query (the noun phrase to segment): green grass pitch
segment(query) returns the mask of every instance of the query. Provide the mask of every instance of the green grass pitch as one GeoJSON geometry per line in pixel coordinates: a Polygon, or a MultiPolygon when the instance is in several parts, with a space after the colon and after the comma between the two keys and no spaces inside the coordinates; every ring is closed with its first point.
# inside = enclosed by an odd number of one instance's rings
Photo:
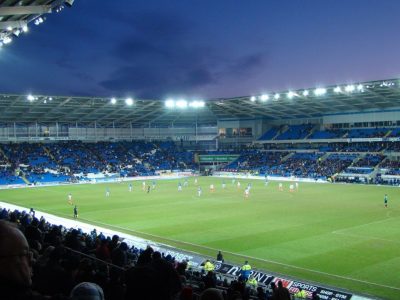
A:
{"type": "Polygon", "coordinates": [[[350,290],[389,299],[400,299],[400,188],[358,185],[313,184],[300,183],[299,190],[292,193],[288,192],[289,183],[284,183],[284,191],[278,191],[278,182],[270,182],[267,187],[262,180],[241,180],[241,190],[233,186],[230,179],[226,179],[226,190],[222,189],[222,178],[200,177],[198,180],[203,192],[201,197],[197,197],[197,188],[194,184],[194,178],[189,178],[189,187],[184,187],[182,192],[177,191],[178,180],[158,180],[156,188],[148,194],[141,189],[142,181],[135,181],[133,191],[128,192],[128,183],[93,184],[34,188],[30,189],[0,190],[0,200],[40,210],[60,216],[72,218],[73,212],[72,206],[68,204],[67,194],[72,192],[73,200],[78,206],[80,220],[161,242],[214,257],[218,249],[222,250],[227,260],[241,264],[247,258],[254,267],[307,280],[345,288],[350,290]],[[244,198],[244,188],[248,182],[253,183],[249,199],[244,198]],[[383,197],[386,192],[389,197],[389,208],[384,208],[383,197]],[[215,193],[210,193],[209,186],[213,182],[216,188],[215,193]],[[104,197],[107,186],[111,192],[110,197],[104,197]]]}

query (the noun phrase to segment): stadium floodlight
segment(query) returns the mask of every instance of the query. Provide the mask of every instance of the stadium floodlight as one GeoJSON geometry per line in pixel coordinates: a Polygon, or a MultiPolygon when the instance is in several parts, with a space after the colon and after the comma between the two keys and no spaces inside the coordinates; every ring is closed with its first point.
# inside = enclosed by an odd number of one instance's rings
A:
{"type": "Polygon", "coordinates": [[[265,102],[265,101],[269,100],[269,95],[265,94],[264,94],[260,96],[261,101],[265,102]]]}
{"type": "Polygon", "coordinates": [[[12,31],[13,29],[13,27],[9,26],[7,28],[8,31],[12,31]]]}
{"type": "Polygon", "coordinates": [[[339,93],[343,90],[340,89],[342,88],[338,86],[333,89],[335,93],[339,93]]]}
{"type": "Polygon", "coordinates": [[[351,93],[349,92],[353,92],[355,90],[355,86],[353,85],[348,85],[345,87],[345,91],[351,93]]]}
{"type": "Polygon", "coordinates": [[[325,94],[326,94],[326,89],[324,88],[317,88],[314,90],[314,94],[317,96],[321,96],[325,94]]]}
{"type": "Polygon", "coordinates": [[[49,101],[52,101],[54,99],[51,97],[49,97],[49,101]]]}
{"type": "Polygon", "coordinates": [[[132,98],[127,98],[125,101],[125,102],[128,106],[132,106],[134,102],[132,98]]]}
{"type": "Polygon", "coordinates": [[[22,27],[22,31],[26,33],[27,31],[28,33],[29,29],[27,25],[25,25],[22,27]]]}
{"type": "Polygon", "coordinates": [[[185,100],[179,100],[177,101],[176,102],[176,107],[184,109],[185,108],[187,108],[188,104],[189,103],[185,100]]]}
{"type": "Polygon", "coordinates": [[[293,97],[297,95],[295,92],[289,91],[287,94],[288,99],[292,99],[293,97]]]}
{"type": "Polygon", "coordinates": [[[60,6],[56,8],[56,12],[58,13],[62,11],[64,8],[63,4],[62,6],[61,4],[60,6]]]}
{"type": "Polygon", "coordinates": [[[8,36],[7,36],[3,38],[3,43],[4,45],[8,44],[12,42],[12,38],[8,36]]]}
{"type": "Polygon", "coordinates": [[[34,24],[38,26],[39,25],[44,22],[44,19],[42,17],[38,17],[40,18],[35,19],[34,24]]]}
{"type": "Polygon", "coordinates": [[[27,97],[27,100],[31,102],[35,100],[35,97],[33,95],[29,94],[27,97]]]}
{"type": "Polygon", "coordinates": [[[114,98],[110,98],[112,99],[110,100],[111,104],[115,105],[117,102],[116,98],[112,97],[114,98]]]}
{"type": "Polygon", "coordinates": [[[360,85],[357,85],[357,90],[359,91],[363,91],[363,87],[364,88],[362,84],[358,84],[360,85]]]}
{"type": "Polygon", "coordinates": [[[274,96],[274,99],[277,100],[280,98],[280,94],[278,93],[277,92],[274,96]]]}
{"type": "Polygon", "coordinates": [[[165,106],[168,108],[173,108],[175,107],[175,103],[174,100],[170,99],[169,99],[165,101],[165,106]]]}
{"type": "Polygon", "coordinates": [[[205,106],[205,105],[204,101],[193,101],[189,103],[189,106],[195,108],[201,108],[205,106]]]}
{"type": "Polygon", "coordinates": [[[304,95],[302,96],[306,96],[305,97],[309,95],[309,91],[308,90],[304,90],[302,94],[304,95]]]}
{"type": "Polygon", "coordinates": [[[250,99],[250,101],[255,102],[256,101],[256,97],[255,96],[251,96],[250,99]]]}

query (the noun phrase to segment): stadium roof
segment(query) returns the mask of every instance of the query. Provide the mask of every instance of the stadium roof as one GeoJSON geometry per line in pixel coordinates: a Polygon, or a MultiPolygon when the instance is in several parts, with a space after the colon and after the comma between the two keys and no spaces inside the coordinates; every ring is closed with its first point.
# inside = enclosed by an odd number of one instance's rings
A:
{"type": "Polygon", "coordinates": [[[11,42],[14,37],[17,37],[27,30],[27,26],[31,22],[38,25],[45,20],[45,15],[54,12],[60,12],[64,7],[64,5],[68,6],[72,6],[74,0],[0,0],[0,46],[11,42]]]}
{"type": "Polygon", "coordinates": [[[135,99],[133,105],[126,105],[126,99],[116,99],[116,103],[112,103],[110,98],[37,95],[20,95],[0,94],[0,122],[29,122],[48,123],[52,122],[69,123],[94,123],[119,126],[157,126],[179,125],[200,124],[215,124],[217,120],[236,119],[252,119],[256,118],[271,120],[305,118],[316,118],[324,115],[351,112],[362,112],[400,109],[400,81],[396,79],[365,82],[357,85],[347,85],[279,92],[279,98],[276,93],[265,95],[212,99],[206,100],[204,108],[194,108],[189,106],[185,108],[167,108],[163,100],[141,100],[135,99]]]}

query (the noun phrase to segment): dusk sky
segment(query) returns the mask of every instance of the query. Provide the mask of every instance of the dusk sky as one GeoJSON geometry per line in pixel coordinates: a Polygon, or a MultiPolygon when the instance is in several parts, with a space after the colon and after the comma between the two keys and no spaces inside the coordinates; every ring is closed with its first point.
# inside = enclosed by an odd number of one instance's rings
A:
{"type": "Polygon", "coordinates": [[[0,50],[0,93],[119,97],[131,96],[137,99],[165,99],[169,97],[182,97],[204,99],[252,95],[285,90],[400,77],[400,0],[274,0],[97,0],[76,0],[73,7],[47,16],[47,20],[39,26],[30,25],[30,31],[0,50]]]}

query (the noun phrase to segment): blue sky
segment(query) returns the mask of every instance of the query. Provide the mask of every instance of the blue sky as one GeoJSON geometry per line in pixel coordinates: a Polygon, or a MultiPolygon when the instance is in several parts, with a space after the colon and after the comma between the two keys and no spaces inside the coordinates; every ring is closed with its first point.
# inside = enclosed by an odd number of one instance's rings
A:
{"type": "Polygon", "coordinates": [[[0,50],[0,93],[66,95],[82,96],[123,97],[130,96],[140,99],[165,99],[169,97],[208,98],[243,96],[293,89],[400,77],[400,42],[398,30],[400,26],[400,1],[396,0],[275,0],[201,0],[113,0],[75,0],[74,6],[57,14],[48,15],[46,21],[39,26],[31,25],[29,33],[19,38],[0,50]]]}

